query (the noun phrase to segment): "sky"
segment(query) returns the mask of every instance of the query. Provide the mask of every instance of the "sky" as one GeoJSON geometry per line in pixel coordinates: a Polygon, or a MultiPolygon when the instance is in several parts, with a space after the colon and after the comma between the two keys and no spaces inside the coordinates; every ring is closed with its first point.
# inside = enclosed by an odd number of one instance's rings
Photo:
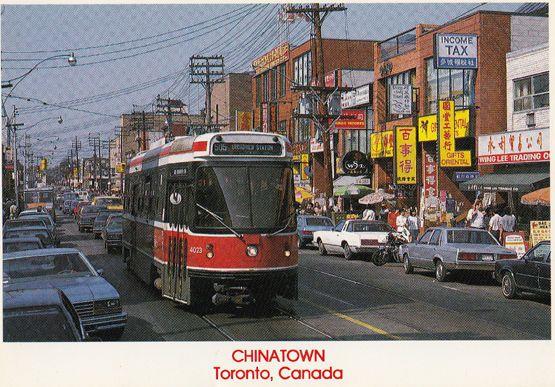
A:
{"type": "MultiPolygon", "coordinates": [[[[100,133],[103,139],[113,138],[120,114],[148,108],[158,94],[182,99],[189,106],[192,113],[197,113],[204,103],[203,91],[199,85],[190,85],[187,71],[191,54],[224,55],[226,71],[249,71],[251,61],[278,44],[286,35],[277,18],[279,5],[270,3],[239,4],[111,5],[2,5],[1,26],[1,74],[3,82],[21,76],[41,60],[74,52],[78,65],[70,67],[65,56],[46,60],[20,82],[5,103],[8,113],[17,105],[19,113],[17,120],[24,123],[30,136],[34,154],[50,157],[50,166],[66,157],[76,135],[82,142],[81,155],[86,157],[93,152],[88,146],[88,134],[100,133]],[[64,123],[57,123],[60,115],[64,123]]],[[[513,11],[522,3],[433,3],[380,3],[347,4],[347,12],[332,13],[324,22],[323,37],[382,40],[422,23],[442,24],[473,9],[513,11]]],[[[295,45],[309,38],[308,22],[300,20],[289,26],[289,40],[295,45]]],[[[11,89],[3,89],[3,101],[11,89]]]]}

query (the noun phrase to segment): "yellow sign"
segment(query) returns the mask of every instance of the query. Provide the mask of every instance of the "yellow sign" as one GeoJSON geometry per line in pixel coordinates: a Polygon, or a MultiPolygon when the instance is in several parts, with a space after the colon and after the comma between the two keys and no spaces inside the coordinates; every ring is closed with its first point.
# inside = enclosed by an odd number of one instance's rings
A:
{"type": "Polygon", "coordinates": [[[74,168],[73,171],[73,177],[76,178],[78,177],[78,168],[74,168]]]}
{"type": "Polygon", "coordinates": [[[256,73],[258,75],[282,63],[287,61],[289,58],[289,43],[284,43],[279,46],[271,50],[271,51],[256,59],[252,62],[252,66],[256,73]]]}
{"type": "Polygon", "coordinates": [[[124,173],[125,171],[126,164],[124,163],[118,163],[116,166],[116,172],[119,173],[124,173]]]}
{"type": "Polygon", "coordinates": [[[416,143],[417,131],[416,127],[410,126],[396,126],[395,141],[395,161],[396,171],[395,175],[397,184],[416,184],[416,164],[417,148],[416,143]]]}
{"type": "Polygon", "coordinates": [[[248,131],[252,130],[252,112],[250,111],[236,111],[236,116],[235,129],[238,131],[248,131]]]}
{"type": "Polygon", "coordinates": [[[371,140],[371,150],[370,154],[372,158],[384,158],[393,157],[394,149],[393,138],[394,136],[393,131],[384,131],[382,132],[372,133],[370,138],[371,140]]]}
{"type": "Polygon", "coordinates": [[[40,160],[39,171],[43,171],[47,169],[47,159],[44,158],[40,160]]]}
{"type": "Polygon", "coordinates": [[[444,101],[439,101],[439,107],[438,111],[439,117],[439,143],[440,165],[442,167],[466,167],[472,165],[471,154],[469,150],[461,151],[457,151],[455,145],[455,132],[454,128],[455,124],[455,105],[453,100],[446,100],[444,101]]]}
{"type": "MultiPolygon", "coordinates": [[[[437,141],[437,114],[422,116],[418,118],[418,136],[419,142],[437,141]]],[[[455,111],[455,138],[464,138],[470,136],[470,110],[467,109],[455,111]]]]}
{"type": "Polygon", "coordinates": [[[550,240],[550,221],[530,221],[530,242],[532,246],[533,246],[542,241],[550,240]]]}
{"type": "Polygon", "coordinates": [[[301,180],[307,180],[310,178],[309,177],[306,172],[306,168],[309,167],[309,154],[304,153],[302,154],[301,155],[301,180]]]}

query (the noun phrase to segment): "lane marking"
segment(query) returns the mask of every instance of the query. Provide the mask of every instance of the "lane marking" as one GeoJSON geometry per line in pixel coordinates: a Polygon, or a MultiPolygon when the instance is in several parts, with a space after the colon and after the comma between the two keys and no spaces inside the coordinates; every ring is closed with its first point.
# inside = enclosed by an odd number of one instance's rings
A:
{"type": "Polygon", "coordinates": [[[305,299],[301,299],[301,301],[306,303],[316,308],[326,312],[349,322],[367,329],[373,332],[384,336],[389,338],[393,340],[401,340],[401,337],[391,334],[381,329],[363,321],[357,319],[344,314],[322,306],[314,303],[305,299]]]}
{"type": "Polygon", "coordinates": [[[464,292],[460,289],[444,285],[440,285],[444,288],[460,292],[464,292]]]}

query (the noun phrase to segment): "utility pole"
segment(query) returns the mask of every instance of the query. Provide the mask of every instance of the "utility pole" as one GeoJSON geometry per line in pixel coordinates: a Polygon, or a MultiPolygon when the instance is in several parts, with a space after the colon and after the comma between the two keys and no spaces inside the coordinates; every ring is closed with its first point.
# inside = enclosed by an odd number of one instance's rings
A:
{"type": "Polygon", "coordinates": [[[205,126],[206,132],[210,132],[215,128],[219,128],[219,125],[212,125],[211,106],[211,100],[212,84],[224,82],[223,77],[225,75],[224,68],[224,60],[223,56],[203,56],[195,55],[190,57],[190,67],[191,83],[196,84],[200,84],[204,87],[206,92],[205,105],[205,126]]]}
{"type": "Polygon", "coordinates": [[[329,96],[337,88],[330,89],[325,87],[324,76],[324,61],[322,35],[321,28],[326,17],[332,12],[343,11],[347,9],[343,4],[320,5],[318,2],[306,5],[290,5],[286,11],[287,13],[304,15],[312,22],[314,33],[314,45],[311,53],[314,65],[312,67],[312,80],[315,85],[310,85],[308,88],[316,94],[318,107],[317,114],[314,121],[321,132],[323,145],[324,193],[326,200],[333,196],[333,191],[332,170],[329,125],[329,119],[332,118],[328,113],[327,101],[329,96]]]}
{"type": "MultiPolygon", "coordinates": [[[[19,210],[19,174],[18,161],[17,154],[18,156],[17,133],[17,127],[25,125],[22,123],[17,123],[16,118],[18,114],[17,108],[13,105],[13,118],[10,120],[9,116],[6,116],[7,119],[6,124],[8,131],[12,130],[13,148],[14,177],[15,195],[15,205],[19,210]]],[[[3,112],[5,113],[5,107],[2,103],[3,112]]]]}
{"type": "MultiPolygon", "coordinates": [[[[73,142],[72,147],[75,151],[76,164],[77,174],[77,181],[76,185],[78,186],[80,181],[80,168],[79,155],[79,151],[81,148],[81,141],[79,141],[76,135],[75,138],[73,142]]],[[[72,169],[72,174],[74,173],[72,169]]]]}
{"type": "Polygon", "coordinates": [[[98,170],[99,172],[98,163],[98,158],[99,154],[97,154],[97,146],[98,148],[98,153],[100,153],[100,142],[101,140],[100,135],[94,136],[91,137],[89,133],[89,146],[93,146],[93,166],[94,182],[93,186],[95,190],[98,190],[98,170]]]}

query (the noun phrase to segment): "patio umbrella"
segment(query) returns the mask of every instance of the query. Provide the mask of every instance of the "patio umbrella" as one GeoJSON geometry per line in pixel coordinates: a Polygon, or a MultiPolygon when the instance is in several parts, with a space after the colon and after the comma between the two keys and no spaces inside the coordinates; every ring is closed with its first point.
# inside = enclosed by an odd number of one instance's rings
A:
{"type": "Polygon", "coordinates": [[[550,187],[546,187],[526,194],[521,197],[521,203],[528,205],[537,205],[550,206],[550,187]]]}
{"type": "Polygon", "coordinates": [[[359,203],[364,205],[368,205],[377,204],[382,202],[385,200],[391,200],[395,198],[395,195],[387,193],[382,189],[379,189],[378,191],[369,194],[360,199],[359,198],[359,203]]]}
{"type": "Polygon", "coordinates": [[[334,187],[334,188],[333,192],[334,196],[351,196],[364,195],[372,191],[372,189],[366,186],[362,185],[351,184],[351,185],[342,186],[334,187]]]}

